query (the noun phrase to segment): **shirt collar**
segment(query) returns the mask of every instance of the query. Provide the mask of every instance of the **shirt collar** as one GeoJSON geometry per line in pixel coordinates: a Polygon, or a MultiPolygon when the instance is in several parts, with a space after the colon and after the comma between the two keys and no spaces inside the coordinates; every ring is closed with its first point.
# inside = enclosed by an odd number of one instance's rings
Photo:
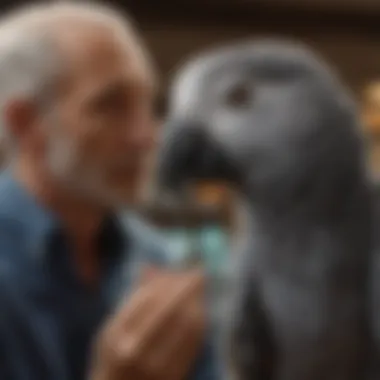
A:
{"type": "MultiPolygon", "coordinates": [[[[48,250],[50,239],[56,232],[60,231],[60,223],[58,217],[52,212],[46,208],[15,179],[9,171],[5,171],[0,176],[0,219],[10,220],[21,228],[22,239],[24,239],[29,251],[33,256],[38,257],[45,256],[48,250]]],[[[112,239],[112,244],[127,244],[128,238],[124,223],[120,220],[119,216],[115,214],[106,219],[103,224],[100,236],[101,244],[108,244],[112,239]]]]}

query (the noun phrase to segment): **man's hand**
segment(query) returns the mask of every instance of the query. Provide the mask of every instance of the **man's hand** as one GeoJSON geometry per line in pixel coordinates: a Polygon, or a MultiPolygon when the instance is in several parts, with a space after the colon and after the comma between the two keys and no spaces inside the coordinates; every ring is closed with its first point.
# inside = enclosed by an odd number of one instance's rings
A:
{"type": "Polygon", "coordinates": [[[203,277],[199,270],[179,273],[171,273],[152,269],[146,272],[139,287],[127,302],[109,322],[100,335],[97,344],[90,380],[181,380],[185,378],[195,360],[201,345],[204,331],[204,282],[203,277]]]}

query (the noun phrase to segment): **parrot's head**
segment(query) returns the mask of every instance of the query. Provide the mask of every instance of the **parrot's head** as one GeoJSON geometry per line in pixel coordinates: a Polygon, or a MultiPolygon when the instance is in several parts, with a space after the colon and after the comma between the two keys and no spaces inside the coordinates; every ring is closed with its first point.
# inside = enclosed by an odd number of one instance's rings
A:
{"type": "Polygon", "coordinates": [[[226,182],[241,190],[263,196],[291,191],[312,185],[313,181],[322,181],[319,186],[327,186],[323,182],[336,181],[358,165],[359,140],[357,134],[357,117],[350,97],[344,87],[324,62],[303,46],[285,41],[262,40],[218,49],[196,57],[179,70],[170,89],[168,115],[159,156],[158,174],[159,182],[166,187],[177,190],[190,183],[202,180],[213,180],[226,182]]]}

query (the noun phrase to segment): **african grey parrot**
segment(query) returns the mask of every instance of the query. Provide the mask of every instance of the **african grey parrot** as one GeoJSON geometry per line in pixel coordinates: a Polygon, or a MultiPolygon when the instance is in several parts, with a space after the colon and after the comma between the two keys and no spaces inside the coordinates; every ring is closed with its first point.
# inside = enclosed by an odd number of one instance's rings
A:
{"type": "Polygon", "coordinates": [[[342,83],[323,61],[304,46],[288,41],[260,40],[217,49],[196,57],[185,65],[176,76],[170,92],[168,118],[158,162],[158,178],[162,186],[180,192],[193,182],[203,179],[226,181],[238,192],[247,216],[247,231],[241,251],[230,254],[237,259],[237,275],[234,281],[231,314],[228,329],[228,358],[231,362],[232,373],[237,380],[357,380],[366,378],[369,343],[368,322],[368,273],[371,243],[371,214],[370,187],[366,172],[362,140],[354,104],[342,83]]]}

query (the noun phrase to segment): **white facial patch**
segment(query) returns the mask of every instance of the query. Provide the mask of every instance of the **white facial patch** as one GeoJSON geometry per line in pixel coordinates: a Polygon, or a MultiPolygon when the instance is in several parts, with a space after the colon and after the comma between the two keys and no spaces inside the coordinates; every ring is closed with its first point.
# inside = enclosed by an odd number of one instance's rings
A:
{"type": "Polygon", "coordinates": [[[205,101],[203,92],[204,83],[199,80],[203,76],[202,74],[204,70],[204,63],[195,61],[191,64],[183,68],[178,74],[172,87],[169,99],[169,108],[172,115],[177,116],[175,115],[187,116],[195,114],[199,117],[207,108],[205,101]]]}
{"type": "Polygon", "coordinates": [[[169,103],[170,110],[173,115],[182,114],[180,115],[187,114],[196,107],[196,95],[200,89],[199,82],[195,80],[194,75],[185,75],[174,85],[170,96],[169,103]]]}
{"type": "Polygon", "coordinates": [[[52,175],[74,193],[87,198],[94,202],[110,207],[114,207],[123,204],[122,200],[109,188],[104,179],[105,171],[95,165],[90,164],[82,155],[78,147],[75,142],[68,138],[57,128],[49,130],[49,138],[46,155],[46,163],[52,175]]]}
{"type": "Polygon", "coordinates": [[[230,151],[234,151],[238,148],[241,143],[241,133],[245,133],[245,131],[238,130],[241,125],[241,121],[239,115],[235,113],[232,113],[225,109],[222,109],[215,112],[210,118],[210,122],[208,125],[209,132],[209,136],[214,139],[218,143],[225,147],[230,151]]]}

